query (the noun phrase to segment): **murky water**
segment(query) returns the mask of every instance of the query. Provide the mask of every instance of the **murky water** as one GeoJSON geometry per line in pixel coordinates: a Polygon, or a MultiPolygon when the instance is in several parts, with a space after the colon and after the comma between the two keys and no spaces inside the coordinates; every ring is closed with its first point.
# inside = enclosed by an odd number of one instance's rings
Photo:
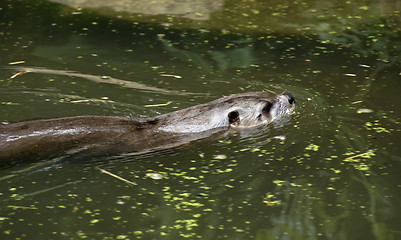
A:
{"type": "MultiPolygon", "coordinates": [[[[80,162],[61,162],[56,159],[45,159],[37,163],[29,163],[0,170],[0,239],[182,239],[401,239],[401,151],[398,143],[400,139],[401,103],[397,97],[401,88],[400,70],[401,36],[393,16],[378,16],[374,7],[361,4],[356,8],[370,16],[365,22],[353,15],[359,26],[337,15],[336,29],[346,29],[350,31],[323,34],[325,18],[320,17],[319,32],[291,32],[284,21],[273,21],[275,27],[270,32],[225,30],[205,27],[206,21],[198,30],[194,21],[191,27],[174,28],[164,24],[134,21],[79,9],[69,9],[57,4],[40,1],[1,1],[0,6],[0,121],[6,122],[43,118],[91,114],[95,115],[152,116],[210,101],[224,95],[249,91],[267,90],[292,93],[297,101],[296,112],[289,121],[272,125],[263,130],[226,133],[177,148],[145,155],[110,159],[84,159],[80,162]]],[[[337,7],[331,5],[312,8],[309,13],[320,13],[337,7]]],[[[306,23],[300,22],[298,28],[311,27],[309,18],[306,23]]]]}

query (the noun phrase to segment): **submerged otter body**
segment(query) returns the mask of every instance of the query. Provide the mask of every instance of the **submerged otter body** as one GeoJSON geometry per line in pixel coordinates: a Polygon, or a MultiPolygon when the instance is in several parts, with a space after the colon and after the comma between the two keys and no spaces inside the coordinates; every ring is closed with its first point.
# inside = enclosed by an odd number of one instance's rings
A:
{"type": "Polygon", "coordinates": [[[84,116],[37,120],[0,125],[0,165],[17,161],[29,159],[37,159],[64,154],[78,156],[111,155],[126,153],[149,151],[177,146],[195,140],[209,136],[217,132],[230,128],[244,128],[267,124],[284,115],[290,113],[294,106],[295,100],[290,93],[277,94],[266,92],[251,92],[224,97],[208,103],[149,118],[139,118],[104,116],[84,116]]]}

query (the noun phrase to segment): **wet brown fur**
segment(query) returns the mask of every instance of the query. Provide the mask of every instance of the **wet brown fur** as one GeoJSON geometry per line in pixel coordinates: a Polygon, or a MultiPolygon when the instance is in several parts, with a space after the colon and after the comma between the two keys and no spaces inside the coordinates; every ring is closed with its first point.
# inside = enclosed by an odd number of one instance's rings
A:
{"type": "MultiPolygon", "coordinates": [[[[248,125],[254,121],[256,125],[263,120],[267,123],[273,120],[269,113],[263,113],[262,108],[267,104],[283,105],[283,95],[277,95],[272,93],[256,92],[235,95],[218,99],[209,103],[199,105],[185,109],[151,118],[137,118],[106,116],[83,116],[36,120],[0,125],[0,164],[17,160],[36,159],[60,155],[77,155],[82,156],[109,155],[132,152],[139,152],[152,149],[168,148],[205,137],[233,126],[248,125]],[[250,119],[246,119],[248,113],[250,119]]],[[[285,103],[283,108],[290,108],[292,104],[285,103]]]]}

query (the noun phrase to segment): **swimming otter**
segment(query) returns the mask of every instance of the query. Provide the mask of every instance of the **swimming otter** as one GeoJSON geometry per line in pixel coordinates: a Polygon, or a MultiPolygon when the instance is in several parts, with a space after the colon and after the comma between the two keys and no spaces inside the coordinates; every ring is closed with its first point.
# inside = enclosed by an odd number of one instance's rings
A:
{"type": "Polygon", "coordinates": [[[295,101],[290,93],[277,94],[268,92],[250,92],[224,97],[208,103],[195,106],[155,117],[139,118],[108,116],[83,116],[36,120],[0,125],[0,165],[18,160],[37,159],[61,154],[85,156],[90,155],[117,154],[167,148],[180,145],[184,143],[209,136],[214,133],[230,128],[245,128],[269,123],[283,115],[287,114],[293,109],[295,101]]]}

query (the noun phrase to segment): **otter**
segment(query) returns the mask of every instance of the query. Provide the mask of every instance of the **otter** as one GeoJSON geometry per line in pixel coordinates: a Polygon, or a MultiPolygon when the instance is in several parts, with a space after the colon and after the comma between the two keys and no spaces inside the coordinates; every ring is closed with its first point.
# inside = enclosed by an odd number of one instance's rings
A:
{"type": "Polygon", "coordinates": [[[172,147],[210,136],[215,133],[228,129],[246,128],[268,124],[278,118],[291,112],[295,104],[294,97],[289,93],[276,94],[269,92],[250,92],[223,97],[208,103],[195,106],[158,116],[141,118],[110,116],[82,116],[34,120],[0,125],[0,165],[15,163],[19,161],[46,158],[60,155],[77,156],[114,155],[157,150],[172,147]]]}

